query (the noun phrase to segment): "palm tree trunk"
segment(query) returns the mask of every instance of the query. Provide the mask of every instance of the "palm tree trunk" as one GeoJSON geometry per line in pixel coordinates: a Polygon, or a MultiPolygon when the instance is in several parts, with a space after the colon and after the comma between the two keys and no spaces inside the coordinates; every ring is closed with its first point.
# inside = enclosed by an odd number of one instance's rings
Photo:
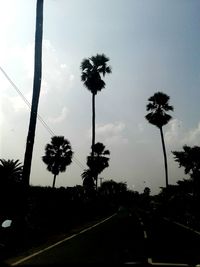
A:
{"type": "Polygon", "coordinates": [[[54,175],[53,183],[52,187],[55,188],[56,176],[58,175],[54,175]]]}
{"type": "Polygon", "coordinates": [[[35,134],[38,107],[40,90],[41,83],[42,67],[42,45],[43,23],[43,0],[37,0],[36,15],[36,21],[35,42],[35,55],[34,74],[33,91],[32,102],[30,118],[28,134],[24,159],[24,164],[22,177],[24,182],[25,186],[29,186],[30,174],[33,149],[35,134]]]}
{"type": "Polygon", "coordinates": [[[96,192],[98,189],[98,176],[97,174],[95,178],[96,182],[96,192]]]}
{"type": "MultiPolygon", "coordinates": [[[[92,155],[92,162],[94,159],[94,153],[95,137],[95,93],[93,93],[92,96],[92,152],[91,157],[92,155]]],[[[96,189],[97,191],[98,183],[98,177],[93,177],[93,178],[96,182],[96,189]]]]}
{"type": "Polygon", "coordinates": [[[95,137],[95,95],[93,92],[92,97],[92,158],[94,157],[94,153],[95,137]]]}
{"type": "Polygon", "coordinates": [[[160,129],[161,138],[163,150],[164,158],[165,171],[166,181],[166,189],[168,186],[168,173],[167,158],[165,144],[164,139],[162,127],[158,128],[160,129]]]}

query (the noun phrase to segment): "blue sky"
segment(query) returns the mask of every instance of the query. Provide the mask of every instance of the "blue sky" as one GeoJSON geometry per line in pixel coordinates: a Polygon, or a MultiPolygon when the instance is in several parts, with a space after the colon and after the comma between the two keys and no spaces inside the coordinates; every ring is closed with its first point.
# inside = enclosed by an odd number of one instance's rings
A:
{"type": "MultiPolygon", "coordinates": [[[[103,172],[100,176],[106,179],[113,179],[117,181],[126,181],[131,189],[141,191],[148,185],[153,193],[159,192],[159,187],[165,185],[163,158],[159,130],[145,121],[147,99],[157,91],[163,91],[171,97],[170,102],[174,107],[173,120],[164,128],[169,164],[169,182],[174,184],[178,180],[184,177],[184,173],[174,161],[171,152],[173,150],[180,150],[184,144],[193,145],[200,145],[200,119],[199,115],[200,83],[200,2],[196,0],[102,0],[44,0],[43,71],[43,76],[39,107],[39,113],[52,130],[58,135],[64,135],[71,143],[76,158],[85,166],[87,156],[90,150],[91,140],[91,95],[80,81],[80,64],[83,58],[100,53],[104,53],[109,57],[112,68],[112,73],[106,77],[106,88],[96,96],[96,119],[97,141],[103,142],[111,152],[110,167],[103,172]]],[[[1,25],[0,62],[2,67],[25,96],[31,103],[33,70],[33,56],[35,25],[35,11],[36,1],[30,0],[8,0],[0,2],[0,21],[1,25]]],[[[1,128],[0,137],[0,158],[20,159],[23,163],[24,152],[29,120],[29,110],[17,93],[0,72],[0,124],[1,128]]],[[[53,177],[47,170],[41,159],[44,153],[45,144],[49,142],[51,137],[39,121],[37,125],[31,176],[31,183],[37,185],[51,185],[53,177]]],[[[57,186],[71,186],[82,183],[80,176],[83,170],[74,161],[64,174],[59,175],[57,179],[57,186]]]]}

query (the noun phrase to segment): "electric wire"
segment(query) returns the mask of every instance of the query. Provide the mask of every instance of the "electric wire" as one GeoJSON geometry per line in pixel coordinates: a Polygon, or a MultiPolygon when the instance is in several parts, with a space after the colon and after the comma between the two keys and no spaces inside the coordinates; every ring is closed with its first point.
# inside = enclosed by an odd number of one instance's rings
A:
{"type": "MultiPolygon", "coordinates": [[[[1,71],[12,86],[17,92],[23,100],[27,106],[28,106],[30,110],[31,109],[31,105],[30,103],[23,94],[13,81],[11,79],[2,67],[0,65],[0,69],[1,71]]],[[[39,114],[38,112],[37,117],[41,123],[50,134],[51,136],[55,136],[56,135],[47,124],[44,120],[39,114]]],[[[85,168],[83,164],[82,164],[74,155],[72,161],[74,161],[79,167],[80,168],[84,170],[85,170],[85,168]]]]}

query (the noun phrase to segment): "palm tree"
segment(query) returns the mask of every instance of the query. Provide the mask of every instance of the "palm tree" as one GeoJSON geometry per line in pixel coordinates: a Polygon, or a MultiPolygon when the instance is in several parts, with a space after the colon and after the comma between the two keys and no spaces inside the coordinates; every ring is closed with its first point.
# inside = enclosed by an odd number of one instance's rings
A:
{"type": "Polygon", "coordinates": [[[97,142],[93,147],[93,157],[91,152],[91,155],[87,157],[87,164],[91,172],[94,176],[94,180],[96,181],[96,190],[98,186],[98,176],[103,170],[109,166],[109,157],[106,156],[110,155],[110,151],[105,149],[105,145],[102,144],[104,143],[97,142]]]}
{"type": "Polygon", "coordinates": [[[83,180],[83,185],[87,191],[93,191],[94,189],[95,184],[94,183],[94,174],[91,169],[85,169],[81,175],[81,176],[83,180]]]}
{"type": "Polygon", "coordinates": [[[6,184],[14,184],[20,182],[21,182],[22,178],[22,173],[23,167],[19,160],[10,160],[0,159],[0,169],[1,183],[6,184]]]}
{"type": "Polygon", "coordinates": [[[148,122],[154,125],[159,128],[161,136],[162,145],[164,157],[165,172],[166,178],[166,187],[168,187],[168,171],[167,160],[166,151],[163,133],[163,126],[166,125],[171,119],[173,117],[165,112],[172,111],[173,111],[173,106],[169,105],[169,101],[170,97],[167,95],[161,92],[157,92],[147,100],[150,102],[147,104],[146,109],[147,111],[151,111],[144,117],[148,120],[148,122]]]}
{"type": "Polygon", "coordinates": [[[51,172],[54,176],[53,183],[53,189],[55,186],[56,176],[60,173],[58,172],[63,172],[65,171],[67,166],[71,164],[73,154],[70,143],[67,139],[64,139],[64,136],[53,136],[51,139],[51,144],[47,144],[45,148],[45,156],[42,157],[43,162],[48,165],[47,166],[47,170],[51,172]]]}
{"type": "Polygon", "coordinates": [[[85,86],[92,94],[92,158],[94,154],[93,152],[93,148],[95,144],[95,98],[96,94],[102,90],[105,86],[105,82],[102,79],[102,75],[104,78],[105,74],[107,74],[111,73],[111,67],[107,65],[108,60],[110,59],[103,54],[98,54],[95,56],[93,56],[87,59],[83,59],[83,60],[80,67],[82,72],[81,75],[81,79],[83,82],[85,86]]]}
{"type": "Polygon", "coordinates": [[[28,134],[27,138],[25,154],[24,159],[24,165],[22,178],[25,186],[29,185],[31,166],[32,157],[36,126],[37,114],[39,99],[41,82],[42,72],[42,46],[43,24],[43,0],[37,0],[36,15],[36,21],[35,42],[35,53],[34,74],[33,91],[32,102],[30,118],[28,134]]]}

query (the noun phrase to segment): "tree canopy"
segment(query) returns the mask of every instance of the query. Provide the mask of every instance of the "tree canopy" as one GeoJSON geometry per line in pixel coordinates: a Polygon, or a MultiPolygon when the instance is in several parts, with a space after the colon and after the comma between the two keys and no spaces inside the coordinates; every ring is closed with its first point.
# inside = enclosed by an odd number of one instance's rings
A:
{"type": "Polygon", "coordinates": [[[47,165],[47,170],[54,174],[54,177],[53,188],[55,184],[55,178],[59,173],[60,172],[64,172],[69,164],[71,164],[72,160],[73,153],[70,142],[62,136],[53,136],[51,139],[51,143],[46,145],[45,150],[45,156],[42,157],[43,162],[47,165]]]}
{"type": "Polygon", "coordinates": [[[107,65],[108,60],[110,59],[103,54],[98,54],[95,56],[93,56],[87,59],[83,59],[83,60],[80,67],[82,72],[81,77],[81,79],[88,90],[92,92],[95,95],[105,87],[105,83],[102,79],[101,75],[104,77],[106,73],[111,73],[111,67],[107,65]]]}
{"type": "Polygon", "coordinates": [[[160,92],[158,92],[156,93],[148,99],[149,103],[147,104],[146,109],[147,111],[151,111],[144,117],[148,120],[148,122],[160,128],[168,123],[172,117],[170,116],[172,115],[167,114],[167,111],[173,111],[173,106],[169,105],[169,101],[170,97],[164,93],[160,92]]]}
{"type": "Polygon", "coordinates": [[[22,175],[23,167],[19,160],[13,160],[7,159],[9,160],[1,159],[0,160],[0,170],[1,182],[8,184],[13,183],[17,183],[22,181],[22,175]]]}
{"type": "Polygon", "coordinates": [[[174,156],[175,160],[175,161],[179,163],[179,167],[184,167],[185,169],[185,174],[189,174],[192,179],[194,179],[198,177],[200,178],[200,148],[199,146],[195,146],[191,147],[186,145],[183,146],[183,151],[174,151],[172,152],[174,156]]]}

